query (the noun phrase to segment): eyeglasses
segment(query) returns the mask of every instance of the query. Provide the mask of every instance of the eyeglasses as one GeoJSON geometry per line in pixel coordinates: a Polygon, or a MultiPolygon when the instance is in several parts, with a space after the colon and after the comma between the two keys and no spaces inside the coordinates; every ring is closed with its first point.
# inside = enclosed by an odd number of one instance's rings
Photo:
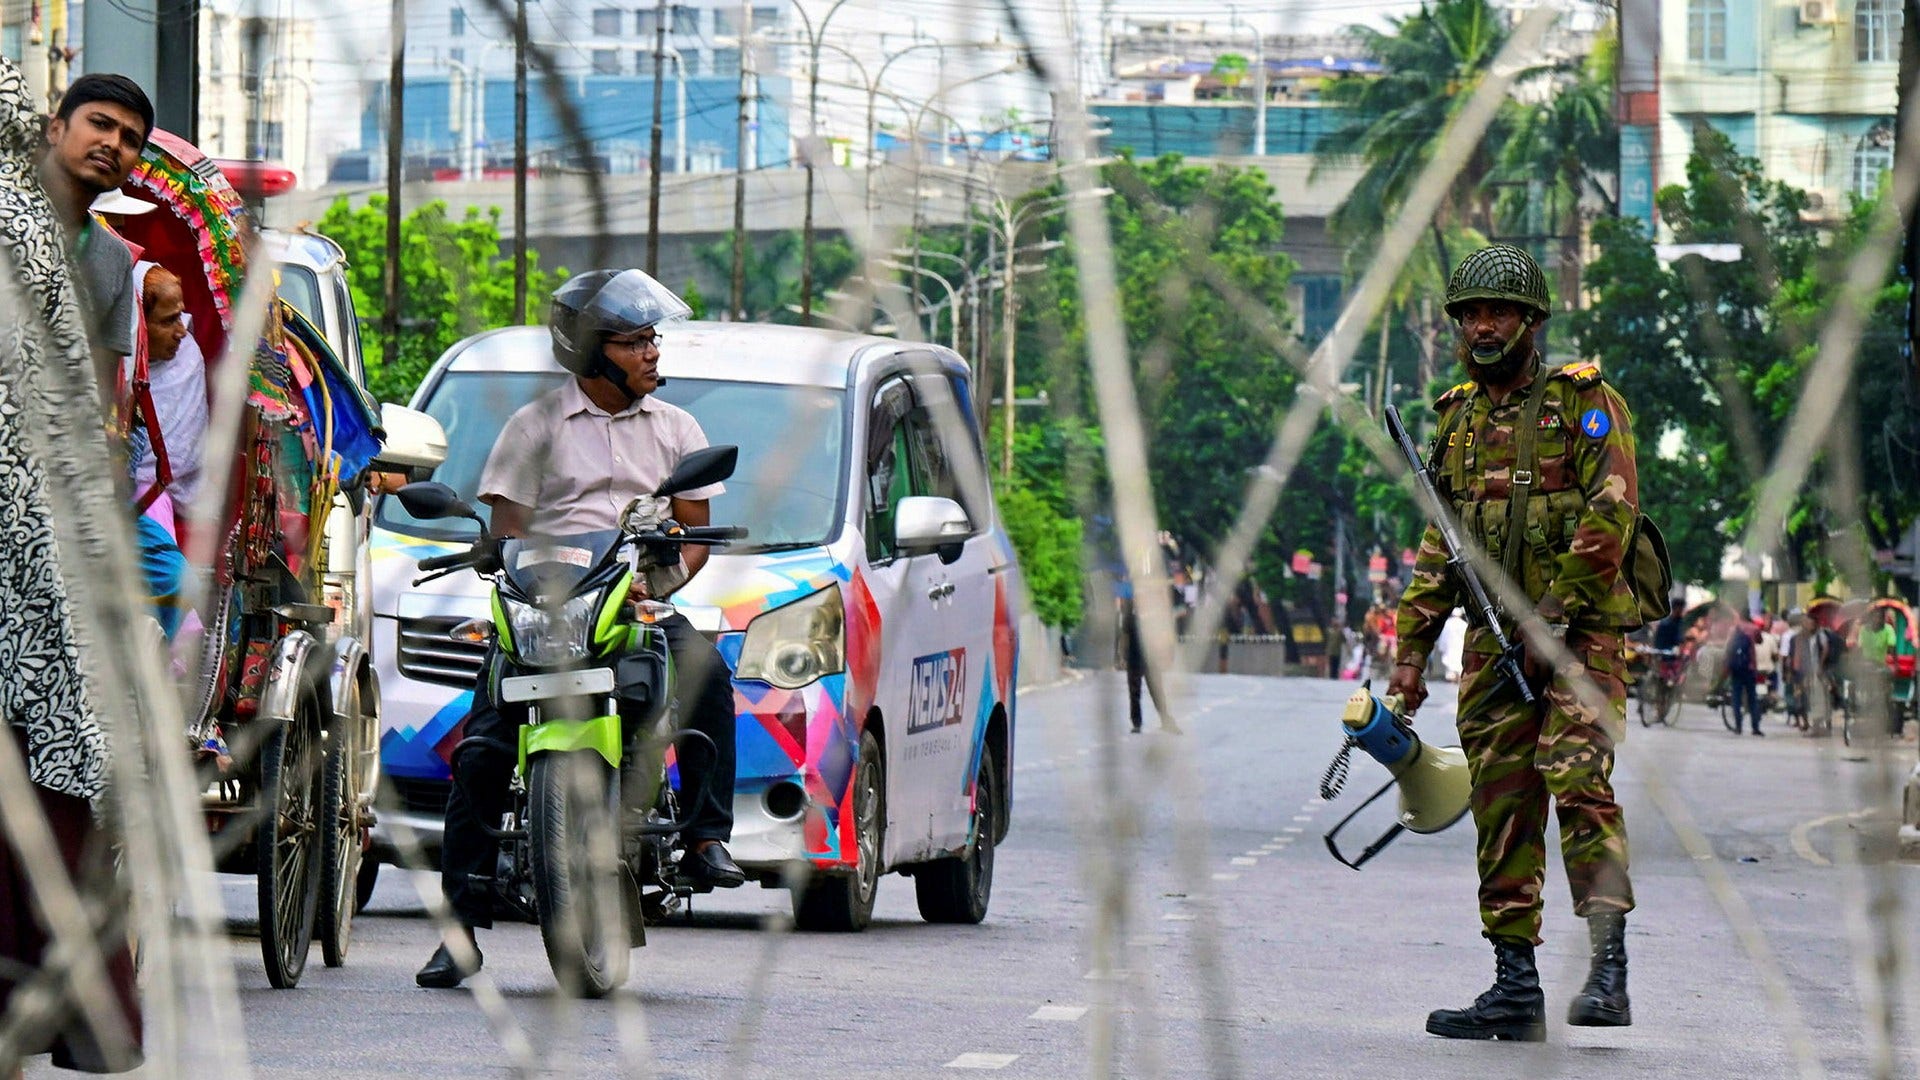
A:
{"type": "Polygon", "coordinates": [[[658,348],[664,341],[664,336],[656,332],[650,336],[630,339],[610,338],[605,342],[606,347],[634,351],[643,351],[649,347],[658,348]]]}

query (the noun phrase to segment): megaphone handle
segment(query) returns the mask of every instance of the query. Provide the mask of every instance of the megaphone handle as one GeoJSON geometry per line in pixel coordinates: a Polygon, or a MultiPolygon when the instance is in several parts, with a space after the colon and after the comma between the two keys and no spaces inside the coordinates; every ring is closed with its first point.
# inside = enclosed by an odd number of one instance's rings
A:
{"type": "Polygon", "coordinates": [[[1350,860],[1340,851],[1335,838],[1355,817],[1394,787],[1397,781],[1390,779],[1378,790],[1362,802],[1338,822],[1323,838],[1330,853],[1339,862],[1357,871],[1367,862],[1392,842],[1404,830],[1404,826],[1397,823],[1371,844],[1365,847],[1357,859],[1350,860]]]}

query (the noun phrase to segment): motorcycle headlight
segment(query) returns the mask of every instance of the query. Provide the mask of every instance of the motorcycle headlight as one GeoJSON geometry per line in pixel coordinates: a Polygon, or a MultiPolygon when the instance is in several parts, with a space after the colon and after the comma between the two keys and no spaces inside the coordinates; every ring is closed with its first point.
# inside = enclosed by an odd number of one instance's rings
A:
{"type": "Polygon", "coordinates": [[[738,678],[760,680],[783,689],[800,689],[824,676],[844,671],[844,610],[839,588],[835,585],[756,617],[747,627],[735,673],[738,678]]]}
{"type": "Polygon", "coordinates": [[[556,607],[506,600],[504,604],[512,633],[512,642],[521,661],[534,666],[555,666],[584,661],[591,656],[592,634],[600,597],[597,592],[571,598],[556,607]]]}

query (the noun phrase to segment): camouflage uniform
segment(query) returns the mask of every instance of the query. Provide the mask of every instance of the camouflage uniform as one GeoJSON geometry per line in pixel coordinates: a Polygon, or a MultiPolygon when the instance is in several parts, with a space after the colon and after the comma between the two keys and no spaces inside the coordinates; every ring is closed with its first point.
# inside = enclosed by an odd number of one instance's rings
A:
{"type": "MultiPolygon", "coordinates": [[[[1561,666],[1531,707],[1498,678],[1492,635],[1481,628],[1468,633],[1458,726],[1472,775],[1482,920],[1486,935],[1539,941],[1548,795],[1558,804],[1563,857],[1578,916],[1626,912],[1633,908],[1624,822],[1610,783],[1615,743],[1624,732],[1624,632],[1641,621],[1621,567],[1638,513],[1635,449],[1628,408],[1591,363],[1550,368],[1537,423],[1535,476],[1528,500],[1517,579],[1542,619],[1566,626],[1565,648],[1580,662],[1561,666]],[[1579,700],[1574,689],[1582,681],[1607,702],[1602,712],[1579,700]]],[[[1436,487],[1496,566],[1505,554],[1508,506],[1518,452],[1514,438],[1530,388],[1525,383],[1498,406],[1473,382],[1449,390],[1435,402],[1442,435],[1434,453],[1436,487]]],[[[1399,662],[1421,667],[1463,590],[1447,571],[1447,554],[1437,528],[1428,527],[1398,613],[1399,662]]]]}

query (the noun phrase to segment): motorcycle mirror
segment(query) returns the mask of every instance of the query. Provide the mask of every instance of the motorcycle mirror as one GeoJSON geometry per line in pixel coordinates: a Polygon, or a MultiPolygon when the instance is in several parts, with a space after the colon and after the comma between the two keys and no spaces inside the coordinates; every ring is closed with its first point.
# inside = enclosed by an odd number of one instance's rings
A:
{"type": "Polygon", "coordinates": [[[704,448],[687,455],[653,494],[663,497],[721,482],[733,475],[737,463],[738,447],[733,445],[718,445],[704,448]]]}
{"type": "Polygon", "coordinates": [[[460,498],[456,491],[444,483],[425,481],[405,485],[395,493],[404,507],[413,517],[425,520],[452,517],[462,517],[480,521],[476,511],[460,498]]]}

